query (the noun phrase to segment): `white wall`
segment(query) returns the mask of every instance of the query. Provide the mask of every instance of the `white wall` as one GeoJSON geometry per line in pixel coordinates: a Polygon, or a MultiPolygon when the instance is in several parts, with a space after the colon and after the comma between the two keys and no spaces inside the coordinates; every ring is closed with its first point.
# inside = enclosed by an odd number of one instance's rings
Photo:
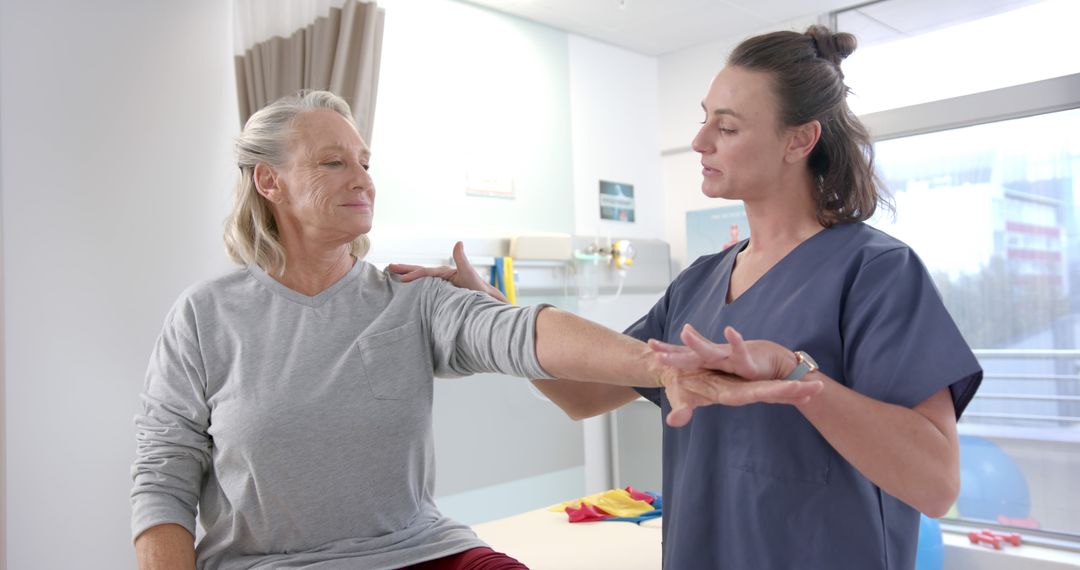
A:
{"type": "MultiPolygon", "coordinates": [[[[447,255],[454,239],[487,238],[539,232],[555,232],[653,239],[663,235],[663,199],[660,189],[656,60],[558,30],[462,3],[439,0],[389,0],[377,107],[373,140],[373,174],[379,189],[373,258],[395,257],[386,252],[407,252],[421,259],[447,255]],[[635,184],[638,218],[635,224],[599,220],[598,182],[601,178],[635,184]],[[480,198],[464,194],[469,171],[514,181],[514,199],[480,198]],[[446,249],[424,250],[444,241],[446,249]]],[[[434,417],[439,467],[436,493],[447,512],[464,520],[492,516],[490,506],[462,507],[481,493],[495,493],[524,483],[537,498],[556,479],[565,487],[566,474],[583,462],[581,425],[572,423],[552,405],[535,399],[520,382],[507,378],[485,377],[437,383],[434,417]],[[483,417],[475,415],[476,400],[499,400],[501,408],[483,417]],[[504,450],[498,457],[476,457],[472,450],[478,447],[504,450]]],[[[561,490],[562,494],[581,493],[584,481],[561,490]]],[[[567,308],[565,298],[544,299],[567,308]]],[[[536,302],[522,283],[526,302],[536,302]]]]}
{"type": "Polygon", "coordinates": [[[217,0],[148,3],[140,0],[72,1],[5,0],[0,6],[0,125],[3,255],[5,375],[7,566],[19,570],[74,568],[122,569],[135,567],[129,532],[129,467],[134,455],[133,416],[151,348],[167,310],[183,287],[227,268],[220,240],[221,224],[234,180],[230,141],[237,124],[231,52],[231,4],[217,0]]]}
{"type": "Polygon", "coordinates": [[[379,214],[372,236],[376,255],[382,241],[418,237],[501,237],[530,232],[559,232],[618,237],[659,238],[665,233],[658,152],[657,59],[464,3],[441,0],[383,0],[387,13],[378,101],[372,144],[379,214]],[[599,220],[598,179],[634,183],[638,219],[634,224],[599,220]],[[517,195],[512,199],[469,197],[464,191],[469,175],[513,181],[517,195]]]}
{"type": "Polygon", "coordinates": [[[588,236],[660,239],[664,234],[663,198],[659,160],[659,109],[657,103],[658,78],[656,58],[635,53],[576,35],[569,35],[570,103],[573,163],[574,207],[575,212],[574,233],[588,236]],[[635,194],[635,223],[601,220],[599,213],[598,182],[602,180],[633,184],[635,194]]]}
{"type": "MultiPolygon", "coordinates": [[[[573,159],[574,213],[574,233],[603,241],[609,238],[663,238],[665,221],[659,157],[659,121],[657,59],[572,34],[569,38],[570,104],[573,159]],[[600,219],[598,185],[600,179],[634,185],[635,219],[633,223],[600,219]]],[[[608,459],[611,455],[609,422],[607,415],[583,421],[585,440],[585,493],[601,492],[617,484],[608,459]]],[[[617,330],[623,330],[655,303],[656,295],[625,295],[619,305],[578,302],[578,314],[617,330]],[[597,309],[608,309],[608,315],[597,309]]]]}
{"type": "Polygon", "coordinates": [[[567,33],[467,4],[442,0],[384,0],[386,19],[373,139],[373,174],[378,190],[376,223],[373,230],[373,251],[377,256],[381,242],[397,237],[436,236],[454,239],[469,237],[507,237],[516,233],[544,231],[569,233],[573,231],[572,190],[567,43],[567,33]],[[514,184],[516,194],[513,199],[467,196],[467,177],[500,179],[514,184]]]}
{"type": "Polygon", "coordinates": [[[662,55],[658,61],[659,77],[660,136],[666,221],[664,238],[671,246],[673,260],[678,267],[683,268],[694,260],[686,259],[686,212],[735,204],[729,200],[707,198],[701,192],[701,173],[700,156],[690,149],[691,142],[700,127],[703,116],[701,101],[712,78],[722,69],[731,50],[746,37],[766,32],[787,29],[802,31],[816,22],[816,18],[809,17],[794,20],[743,36],[720,39],[714,42],[662,55]]]}

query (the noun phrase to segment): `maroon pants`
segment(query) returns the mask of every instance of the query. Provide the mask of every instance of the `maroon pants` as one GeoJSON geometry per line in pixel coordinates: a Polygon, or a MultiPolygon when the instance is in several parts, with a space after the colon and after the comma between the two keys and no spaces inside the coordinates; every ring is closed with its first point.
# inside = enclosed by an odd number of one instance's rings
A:
{"type": "Polygon", "coordinates": [[[402,570],[529,570],[526,566],[515,559],[486,547],[479,547],[445,557],[427,561],[410,566],[402,570]]]}

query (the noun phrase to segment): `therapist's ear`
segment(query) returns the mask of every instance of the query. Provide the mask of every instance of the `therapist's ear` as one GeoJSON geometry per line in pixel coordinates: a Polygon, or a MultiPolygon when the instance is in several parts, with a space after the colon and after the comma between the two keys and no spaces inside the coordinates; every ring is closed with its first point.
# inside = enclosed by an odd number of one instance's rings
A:
{"type": "Polygon", "coordinates": [[[263,163],[257,163],[253,172],[253,178],[257,191],[270,202],[276,204],[280,204],[285,200],[285,196],[278,173],[269,164],[263,163]]]}
{"type": "Polygon", "coordinates": [[[816,119],[807,123],[793,127],[788,128],[788,142],[784,156],[785,162],[792,163],[796,163],[808,157],[820,139],[821,133],[821,125],[816,119]]]}

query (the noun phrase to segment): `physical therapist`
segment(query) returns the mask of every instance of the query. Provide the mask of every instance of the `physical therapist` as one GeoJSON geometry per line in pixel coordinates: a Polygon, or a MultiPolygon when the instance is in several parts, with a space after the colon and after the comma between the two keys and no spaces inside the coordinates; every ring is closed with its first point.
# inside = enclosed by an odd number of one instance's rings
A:
{"type": "MultiPolygon", "coordinates": [[[[626,331],[639,339],[660,339],[683,347],[652,343],[673,364],[709,366],[753,379],[823,380],[826,388],[808,403],[796,405],[709,406],[695,411],[693,421],[681,428],[663,427],[665,568],[858,569],[913,569],[921,511],[934,518],[945,514],[959,493],[959,449],[956,422],[982,380],[982,369],[947,312],[923,264],[908,246],[863,223],[884,200],[867,131],[848,107],[840,62],[856,48],[855,37],[814,25],[806,33],[776,32],[751,38],[738,45],[702,100],[704,121],[691,146],[701,155],[705,195],[744,202],[751,237],[717,254],[700,258],[678,277],[655,307],[626,331]],[[741,338],[768,340],[744,343],[741,338]]],[[[617,387],[593,387],[608,394],[608,403],[585,412],[595,414],[634,396],[633,390],[617,387]]],[[[639,391],[669,413],[671,407],[664,390],[639,391]]],[[[704,385],[698,394],[707,402],[711,391],[704,385]]]]}

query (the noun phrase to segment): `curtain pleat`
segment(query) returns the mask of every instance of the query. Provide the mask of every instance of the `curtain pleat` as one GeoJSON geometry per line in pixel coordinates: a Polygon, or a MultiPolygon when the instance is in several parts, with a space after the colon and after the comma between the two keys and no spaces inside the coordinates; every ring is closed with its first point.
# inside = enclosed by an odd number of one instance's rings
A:
{"type": "Polygon", "coordinates": [[[313,22],[291,34],[288,38],[275,37],[247,48],[242,55],[236,55],[237,95],[242,126],[256,110],[281,97],[305,89],[329,90],[349,102],[361,135],[370,143],[373,126],[383,31],[384,11],[376,3],[349,0],[340,8],[330,8],[325,16],[317,17],[313,22]]]}
{"type": "Polygon", "coordinates": [[[336,8],[331,10],[327,17],[318,19],[306,28],[310,46],[306,53],[308,83],[313,89],[330,90],[332,74],[341,24],[341,18],[342,10],[336,8]]]}

